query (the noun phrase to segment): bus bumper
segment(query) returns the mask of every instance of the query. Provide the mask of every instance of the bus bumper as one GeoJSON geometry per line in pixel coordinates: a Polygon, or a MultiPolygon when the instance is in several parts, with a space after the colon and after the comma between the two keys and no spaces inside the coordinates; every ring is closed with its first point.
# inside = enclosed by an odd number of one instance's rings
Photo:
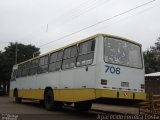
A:
{"type": "Polygon", "coordinates": [[[123,99],[138,100],[146,100],[146,93],[144,92],[135,92],[127,91],[123,91],[109,90],[99,89],[97,90],[96,91],[96,98],[116,98],[123,99]]]}

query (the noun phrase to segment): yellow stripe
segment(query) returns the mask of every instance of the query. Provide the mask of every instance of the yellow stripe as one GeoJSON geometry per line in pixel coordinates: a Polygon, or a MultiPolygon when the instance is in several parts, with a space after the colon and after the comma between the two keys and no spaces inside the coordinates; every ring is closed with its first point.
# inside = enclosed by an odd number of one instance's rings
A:
{"type": "Polygon", "coordinates": [[[119,98],[124,99],[133,99],[133,92],[125,91],[119,91],[119,98]]]}
{"type": "Polygon", "coordinates": [[[44,90],[40,90],[36,89],[38,90],[19,90],[18,93],[18,97],[24,98],[35,99],[43,100],[44,96],[44,90]]]}
{"type": "MultiPolygon", "coordinates": [[[[98,89],[60,89],[56,90],[53,90],[54,96],[55,101],[72,102],[77,102],[82,101],[93,100],[99,98],[113,98],[128,99],[141,100],[145,100],[146,98],[146,94],[142,92],[135,92],[137,93],[126,91],[118,91],[114,90],[98,89]]],[[[36,99],[43,100],[44,98],[44,90],[40,89],[42,90],[36,89],[38,90],[33,90],[27,89],[29,90],[18,90],[18,97],[32,99],[36,99]]],[[[10,90],[10,97],[13,97],[13,90],[10,90]]]]}
{"type": "Polygon", "coordinates": [[[13,95],[13,90],[10,90],[9,92],[9,96],[11,97],[15,97],[13,95]]]}
{"type": "Polygon", "coordinates": [[[96,98],[117,98],[117,91],[111,90],[97,89],[96,92],[96,98]]]}
{"type": "Polygon", "coordinates": [[[135,98],[133,99],[140,100],[146,100],[146,93],[141,92],[137,92],[136,94],[135,92],[135,98]]]}
{"type": "Polygon", "coordinates": [[[73,90],[72,89],[68,90],[54,90],[54,96],[56,101],[60,101],[71,102],[75,102],[82,101],[91,100],[95,99],[95,90],[93,89],[77,89],[73,90]]]}

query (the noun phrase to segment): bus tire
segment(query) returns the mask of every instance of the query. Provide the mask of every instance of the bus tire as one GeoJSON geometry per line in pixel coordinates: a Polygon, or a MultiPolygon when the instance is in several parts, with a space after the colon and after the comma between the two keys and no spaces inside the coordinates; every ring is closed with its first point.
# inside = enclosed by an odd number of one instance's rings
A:
{"type": "Polygon", "coordinates": [[[17,103],[21,103],[22,102],[22,98],[18,97],[18,90],[16,88],[14,92],[15,102],[17,103]]]}
{"type": "Polygon", "coordinates": [[[44,105],[44,100],[40,100],[39,103],[42,105],[44,105]]]}
{"type": "Polygon", "coordinates": [[[62,108],[63,104],[60,102],[58,102],[54,101],[54,96],[52,90],[48,90],[45,92],[44,99],[44,105],[46,109],[50,111],[55,110],[60,110],[62,108]]]}
{"type": "Polygon", "coordinates": [[[92,106],[92,102],[90,101],[85,101],[81,102],[75,102],[74,105],[77,111],[81,112],[85,112],[90,110],[92,106]]]}

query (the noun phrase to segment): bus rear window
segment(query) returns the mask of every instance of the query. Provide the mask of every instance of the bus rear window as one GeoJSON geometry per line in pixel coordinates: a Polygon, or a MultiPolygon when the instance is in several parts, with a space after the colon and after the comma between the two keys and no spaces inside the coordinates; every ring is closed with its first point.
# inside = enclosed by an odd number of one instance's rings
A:
{"type": "Polygon", "coordinates": [[[141,50],[140,46],[130,42],[125,41],[120,39],[114,38],[104,37],[104,58],[105,62],[107,62],[112,64],[116,64],[130,67],[138,68],[142,68],[142,61],[141,54],[141,50]]]}

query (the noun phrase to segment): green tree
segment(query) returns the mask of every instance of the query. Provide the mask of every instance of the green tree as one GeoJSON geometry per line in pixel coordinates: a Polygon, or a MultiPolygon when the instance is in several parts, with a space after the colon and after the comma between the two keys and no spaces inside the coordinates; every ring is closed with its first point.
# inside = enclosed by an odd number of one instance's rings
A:
{"type": "Polygon", "coordinates": [[[147,73],[151,73],[160,71],[160,37],[158,37],[157,42],[156,41],[155,46],[151,46],[149,50],[145,51],[143,55],[144,55],[145,70],[146,75],[147,73]]]}
{"type": "Polygon", "coordinates": [[[5,47],[4,52],[1,52],[0,55],[0,80],[3,85],[4,92],[7,89],[5,88],[7,83],[9,83],[10,78],[12,70],[12,68],[15,63],[16,59],[17,59],[17,64],[18,63],[24,61],[33,57],[33,53],[38,51],[39,53],[39,48],[34,47],[36,46],[31,45],[27,45],[16,43],[9,43],[11,44],[7,47],[5,47]],[[17,54],[17,58],[16,57],[16,52],[17,54]]]}

